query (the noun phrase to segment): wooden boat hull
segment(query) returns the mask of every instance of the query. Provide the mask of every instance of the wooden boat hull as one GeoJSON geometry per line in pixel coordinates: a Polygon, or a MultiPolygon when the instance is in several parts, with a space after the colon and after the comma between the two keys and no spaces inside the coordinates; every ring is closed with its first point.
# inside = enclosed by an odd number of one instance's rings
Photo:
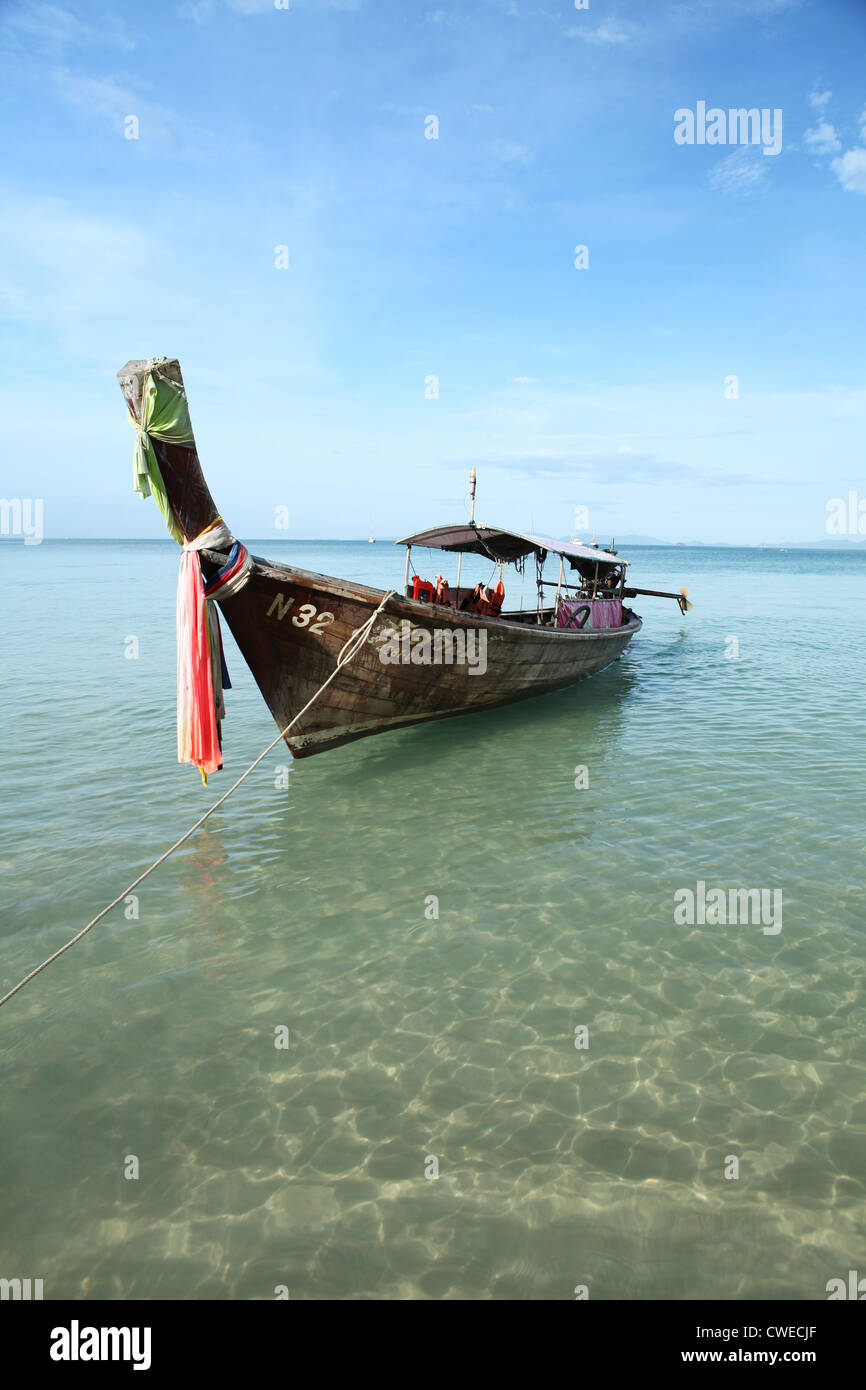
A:
{"type": "MultiPolygon", "coordinates": [[[[564,631],[513,616],[486,618],[394,594],[374,625],[369,638],[285,738],[295,757],[304,757],[391,729],[502,705],[553,691],[602,669],[621,654],[642,623],[636,615],[624,626],[597,631],[564,631]],[[485,662],[422,662],[417,651],[410,659],[386,662],[381,659],[384,635],[405,623],[411,632],[485,638],[485,662]]],[[[284,730],[332,674],[346,642],[373,614],[386,594],[381,590],[257,559],[245,583],[236,593],[216,599],[280,730],[284,730]]],[[[155,435],[150,440],[173,515],[187,543],[205,534],[220,518],[201,469],[195,444],[169,443],[155,435]]],[[[161,375],[183,388],[180,366],[175,359],[138,359],[128,362],[117,375],[133,422],[141,420],[143,383],[156,362],[161,375]]],[[[201,561],[205,578],[212,578],[227,558],[202,550],[201,561]]]]}
{"type": "MultiPolygon", "coordinates": [[[[616,659],[642,625],[639,617],[619,628],[593,632],[566,632],[522,622],[477,617],[394,594],[375,624],[371,636],[285,739],[295,757],[308,756],[371,735],[421,722],[490,708],[556,690],[597,671],[616,659]],[[485,666],[420,660],[425,651],[410,636],[417,631],[471,633],[479,652],[481,632],[485,638],[485,666]],[[382,644],[390,630],[409,637],[409,661],[382,662],[382,644]]],[[[248,582],[240,592],[220,603],[223,614],[278,726],[284,729],[331,674],[343,645],[377,608],[385,591],[257,559],[248,582]]]]}

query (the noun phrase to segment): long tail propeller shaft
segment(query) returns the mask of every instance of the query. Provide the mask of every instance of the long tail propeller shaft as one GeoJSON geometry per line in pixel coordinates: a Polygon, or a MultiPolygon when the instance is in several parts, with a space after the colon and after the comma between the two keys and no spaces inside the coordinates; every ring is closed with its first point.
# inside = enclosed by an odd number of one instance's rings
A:
{"type": "Polygon", "coordinates": [[[685,613],[693,607],[692,603],[688,601],[688,590],[684,585],[678,593],[638,588],[624,587],[623,592],[623,597],[650,596],[671,598],[678,602],[681,612],[685,613]]]}

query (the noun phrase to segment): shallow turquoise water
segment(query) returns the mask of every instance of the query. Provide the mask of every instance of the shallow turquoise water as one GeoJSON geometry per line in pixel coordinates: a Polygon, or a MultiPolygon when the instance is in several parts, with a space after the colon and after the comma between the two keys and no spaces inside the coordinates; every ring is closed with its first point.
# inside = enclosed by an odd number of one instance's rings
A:
{"type": "MultiPolygon", "coordinates": [[[[382,736],[294,765],[279,749],[189,844],[142,886],[138,921],[117,911],[1,1011],[3,1124],[0,1139],[0,1276],[43,1277],[46,1297],[270,1298],[281,1284],[296,1298],[564,1298],[585,1283],[592,1298],[824,1298],[826,1280],[866,1266],[866,984],[862,898],[866,556],[842,553],[632,548],[634,582],[664,589],[687,583],[696,608],[686,617],[660,599],[636,602],[646,627],[619,663],[572,690],[515,707],[382,736]],[[713,887],[782,889],[783,927],[676,925],[673,894],[701,880],[713,887]],[[138,1156],[140,1179],[123,1178],[125,1156],[138,1156]],[[740,1158],[739,1178],[724,1178],[727,1155],[740,1158]],[[574,1048],[576,1026],[589,1027],[589,1048],[574,1048]],[[439,897],[439,920],[424,918],[428,896],[439,897]],[[289,1050],[273,1046],[279,1025],[289,1029],[289,1050]],[[588,768],[589,787],[574,788],[577,767],[588,768]]],[[[225,735],[227,769],[204,791],[194,770],[175,764],[173,607],[177,552],[170,544],[58,543],[0,548],[4,599],[0,929],[3,990],[73,933],[200,814],[273,736],[273,724],[227,632],[232,681],[225,735]],[[138,637],[139,659],[124,658],[127,637],[138,637]]],[[[261,554],[391,587],[403,577],[394,547],[312,542],[253,545],[261,554]]]]}

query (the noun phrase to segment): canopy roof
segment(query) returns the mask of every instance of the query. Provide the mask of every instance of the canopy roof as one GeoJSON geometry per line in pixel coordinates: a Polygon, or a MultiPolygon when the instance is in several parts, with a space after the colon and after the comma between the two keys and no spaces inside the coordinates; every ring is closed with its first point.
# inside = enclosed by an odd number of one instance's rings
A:
{"type": "Polygon", "coordinates": [[[397,541],[401,545],[426,547],[445,551],[481,554],[498,561],[511,562],[529,554],[543,551],[564,556],[576,567],[579,561],[609,565],[625,566],[629,563],[616,555],[593,546],[574,541],[561,541],[546,537],[512,531],[501,528],[469,523],[455,523],[426,530],[397,541]]]}

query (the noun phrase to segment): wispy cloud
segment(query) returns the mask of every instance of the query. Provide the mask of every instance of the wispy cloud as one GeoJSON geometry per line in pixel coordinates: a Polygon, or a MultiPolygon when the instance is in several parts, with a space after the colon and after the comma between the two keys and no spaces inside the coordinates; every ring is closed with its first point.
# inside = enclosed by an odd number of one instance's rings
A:
{"type": "Polygon", "coordinates": [[[734,195],[748,195],[760,187],[766,180],[768,171],[767,161],[762,159],[760,149],[744,146],[721,159],[708,177],[708,182],[711,187],[721,192],[734,195]]]}
{"type": "Polygon", "coordinates": [[[528,165],[533,162],[534,156],[531,150],[526,146],[517,142],[499,141],[493,147],[494,155],[502,162],[508,164],[528,165]]]}
{"type": "Polygon", "coordinates": [[[125,124],[131,115],[138,120],[138,137],[127,142],[141,154],[151,153],[154,145],[170,145],[175,155],[196,158],[201,157],[207,138],[204,132],[196,130],[188,120],[133,88],[117,81],[114,77],[97,77],[81,76],[65,68],[55,68],[52,73],[56,92],[61,99],[90,117],[108,123],[121,137],[125,132],[125,124]]]}
{"type": "Polygon", "coordinates": [[[439,8],[425,12],[424,22],[428,24],[450,27],[456,26],[461,22],[461,18],[455,10],[449,10],[439,8]]]}
{"type": "MultiPolygon", "coordinates": [[[[274,0],[180,0],[175,9],[179,18],[201,25],[207,24],[223,11],[248,16],[274,14],[278,9],[274,0]]],[[[364,8],[364,0],[289,0],[278,8],[283,11],[293,10],[325,10],[349,12],[358,12],[364,8]]]]}
{"type": "Polygon", "coordinates": [[[86,19],[68,9],[52,3],[28,3],[8,4],[0,16],[0,38],[5,49],[28,54],[39,53],[57,58],[67,49],[89,45],[100,45],[129,50],[135,47],[135,42],[119,23],[117,14],[110,10],[101,12],[89,7],[86,19]]]}
{"type": "MultiPolygon", "coordinates": [[[[860,143],[841,153],[843,145],[835,126],[822,119],[815,128],[806,131],[805,140],[811,151],[822,157],[837,156],[830,160],[830,167],[841,185],[847,191],[866,194],[866,109],[858,117],[860,143]]],[[[832,94],[832,92],[812,93],[809,98],[810,104],[817,109],[823,109],[832,94]]]]}
{"type": "Polygon", "coordinates": [[[845,190],[866,194],[866,147],[859,146],[851,149],[831,162],[831,167],[845,190]]]}
{"type": "Polygon", "coordinates": [[[77,357],[105,353],[105,340],[113,341],[112,330],[118,319],[128,317],[123,295],[128,292],[131,304],[138,302],[141,286],[148,282],[148,314],[160,303],[160,312],[177,321],[177,306],[168,290],[160,291],[172,254],[149,232],[128,221],[117,221],[77,210],[58,197],[2,199],[0,230],[0,263],[4,268],[0,291],[7,317],[29,329],[47,333],[50,339],[77,357]]]}
{"type": "Polygon", "coordinates": [[[217,5],[217,0],[182,0],[176,7],[176,13],[180,19],[203,25],[210,22],[216,13],[217,5]]]}
{"type": "Polygon", "coordinates": [[[635,32],[634,26],[626,24],[615,19],[610,19],[594,25],[589,21],[585,24],[578,23],[566,30],[566,37],[579,40],[597,46],[623,45],[631,42],[635,32]]]}
{"type": "Polygon", "coordinates": [[[571,474],[590,484],[626,483],[636,486],[656,486],[661,483],[699,486],[740,485],[755,480],[750,475],[680,463],[651,452],[630,451],[624,454],[622,448],[576,450],[559,450],[541,447],[536,449],[491,451],[451,460],[452,465],[464,468],[474,463],[536,477],[558,477],[571,474]]]}
{"type": "Polygon", "coordinates": [[[832,124],[822,120],[818,126],[807,131],[805,135],[806,142],[817,154],[824,155],[831,153],[838,152],[842,147],[841,143],[832,124]]]}

